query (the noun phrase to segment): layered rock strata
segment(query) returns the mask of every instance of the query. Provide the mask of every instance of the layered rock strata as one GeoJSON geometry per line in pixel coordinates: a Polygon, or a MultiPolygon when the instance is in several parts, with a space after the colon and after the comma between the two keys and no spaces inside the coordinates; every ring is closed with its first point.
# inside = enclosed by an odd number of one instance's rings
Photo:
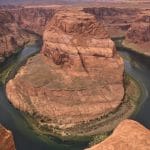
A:
{"type": "Polygon", "coordinates": [[[12,134],[10,131],[5,129],[1,124],[0,126],[0,150],[15,150],[15,146],[12,134]]]}
{"type": "Polygon", "coordinates": [[[126,36],[125,40],[123,44],[127,47],[137,51],[138,52],[146,54],[144,55],[149,55],[150,57],[150,47],[149,49],[150,45],[150,12],[149,10],[149,15],[147,11],[147,15],[144,15],[142,16],[133,23],[129,29],[126,35],[126,36]]]}
{"type": "Polygon", "coordinates": [[[145,128],[145,127],[138,123],[132,120],[123,120],[114,131],[112,135],[102,142],[86,150],[149,150],[150,148],[150,130],[145,128]]]}
{"type": "Polygon", "coordinates": [[[4,58],[7,57],[14,53],[19,52],[17,51],[21,48],[33,38],[31,35],[21,29],[15,21],[15,19],[13,15],[9,12],[4,10],[0,10],[0,62],[2,62],[6,59],[4,58]]]}
{"type": "Polygon", "coordinates": [[[58,8],[52,7],[44,7],[46,8],[38,7],[30,7],[32,8],[28,7],[30,8],[21,7],[23,8],[9,9],[9,11],[12,15],[13,14],[14,17],[16,22],[18,23],[21,28],[32,31],[33,32],[37,33],[41,35],[42,35],[46,25],[47,24],[50,19],[51,21],[51,19],[55,13],[57,9],[58,8]]]}
{"type": "Polygon", "coordinates": [[[0,62],[3,62],[5,59],[7,57],[14,53],[18,52],[18,50],[22,48],[24,45],[30,41],[34,41],[32,40],[36,38],[33,34],[34,33],[41,35],[42,35],[46,25],[58,9],[59,8],[55,6],[53,7],[27,7],[7,6],[5,7],[0,7],[0,62]]]}
{"type": "Polygon", "coordinates": [[[97,20],[103,22],[104,25],[108,32],[111,36],[112,37],[118,37],[125,36],[125,35],[127,31],[130,27],[131,24],[135,21],[137,17],[142,11],[138,9],[132,8],[126,8],[104,7],[90,7],[88,8],[84,8],[84,11],[88,13],[93,14],[96,18],[97,20]]]}
{"type": "Polygon", "coordinates": [[[98,21],[104,22],[103,23],[105,27],[105,28],[111,36],[112,38],[119,37],[125,37],[125,40],[123,44],[124,45],[129,48],[133,49],[141,53],[143,53],[147,55],[150,55],[149,49],[150,45],[150,39],[149,41],[150,35],[150,9],[140,8],[130,8],[124,7],[120,8],[102,7],[89,7],[82,9],[87,13],[94,14],[98,21]]]}
{"type": "Polygon", "coordinates": [[[62,129],[64,130],[89,121],[103,116],[116,109],[122,101],[124,95],[123,80],[123,74],[124,68],[123,61],[116,51],[114,43],[110,39],[102,24],[96,20],[93,16],[82,11],[66,11],[59,11],[48,24],[44,33],[43,41],[44,41],[43,47],[41,53],[29,59],[26,64],[18,72],[14,79],[9,81],[6,87],[7,95],[11,103],[17,108],[34,116],[42,126],[46,125],[49,128],[62,129]]]}

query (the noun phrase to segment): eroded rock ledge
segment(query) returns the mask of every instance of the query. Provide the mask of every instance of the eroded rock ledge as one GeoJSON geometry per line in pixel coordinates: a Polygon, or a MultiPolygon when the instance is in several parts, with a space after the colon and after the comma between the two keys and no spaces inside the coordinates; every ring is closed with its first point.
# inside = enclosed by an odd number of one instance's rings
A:
{"type": "Polygon", "coordinates": [[[56,128],[64,131],[79,124],[98,118],[112,111],[118,107],[122,101],[124,95],[123,80],[123,76],[124,68],[123,61],[116,51],[114,43],[110,39],[102,24],[97,22],[95,18],[91,15],[78,10],[67,10],[63,11],[60,11],[54,15],[53,19],[48,24],[44,33],[44,38],[43,36],[44,44],[41,53],[29,59],[26,64],[18,72],[14,79],[10,80],[6,86],[7,95],[11,103],[20,110],[26,112],[35,117],[41,126],[46,126],[49,128],[56,128]]]}
{"type": "Polygon", "coordinates": [[[114,131],[112,135],[102,142],[86,150],[149,150],[150,144],[150,130],[147,129],[143,126],[135,121],[131,120],[123,120],[114,131]]]}

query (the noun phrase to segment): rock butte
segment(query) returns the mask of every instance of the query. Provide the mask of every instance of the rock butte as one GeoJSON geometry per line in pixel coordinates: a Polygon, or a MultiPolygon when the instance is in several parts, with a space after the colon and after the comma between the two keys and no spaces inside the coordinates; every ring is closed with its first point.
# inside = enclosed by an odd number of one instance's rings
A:
{"type": "Polygon", "coordinates": [[[91,120],[96,119],[116,109],[122,101],[124,95],[123,78],[124,67],[122,58],[117,54],[114,43],[110,39],[102,24],[102,23],[96,21],[95,17],[82,11],[72,10],[66,10],[64,11],[60,11],[54,15],[52,19],[47,25],[43,37],[44,44],[41,53],[29,59],[26,64],[18,72],[14,79],[9,81],[6,86],[7,95],[11,103],[17,108],[32,115],[38,116],[37,118],[38,122],[42,125],[46,124],[49,127],[56,127],[63,130],[91,120]]]}
{"type": "Polygon", "coordinates": [[[100,143],[86,150],[149,150],[150,148],[150,130],[147,129],[143,126],[136,122],[132,120],[123,120],[114,131],[112,135],[107,138],[107,139],[100,143]]]}
{"type": "Polygon", "coordinates": [[[15,150],[15,146],[12,134],[10,131],[5,129],[1,124],[0,126],[0,150],[15,150]]]}

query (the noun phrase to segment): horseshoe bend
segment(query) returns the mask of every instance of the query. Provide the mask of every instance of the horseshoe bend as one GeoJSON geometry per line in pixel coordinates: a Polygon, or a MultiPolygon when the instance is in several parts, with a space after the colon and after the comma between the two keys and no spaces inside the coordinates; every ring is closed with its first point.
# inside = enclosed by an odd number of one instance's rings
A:
{"type": "Polygon", "coordinates": [[[80,10],[64,10],[66,11],[61,11],[55,14],[53,18],[47,25],[43,35],[43,46],[41,52],[28,60],[26,64],[19,70],[14,79],[9,81],[6,87],[7,95],[11,103],[17,108],[32,115],[39,116],[41,117],[40,123],[44,125],[45,123],[49,126],[57,127],[63,129],[71,128],[82,123],[86,123],[90,121],[101,117],[116,109],[122,102],[124,95],[123,78],[124,66],[122,58],[117,54],[115,46],[113,42],[109,37],[102,24],[96,20],[93,16],[80,10]]]}
{"type": "MultiPolygon", "coordinates": [[[[117,3],[109,8],[110,2],[97,7],[82,4],[82,6],[61,5],[34,6],[0,6],[0,29],[1,31],[0,38],[0,123],[11,131],[8,139],[7,130],[0,132],[0,150],[15,149],[15,144],[17,150],[35,149],[40,150],[58,149],[65,150],[79,150],[84,149],[90,146],[89,150],[106,150],[110,149],[127,150],[149,150],[150,144],[150,131],[138,123],[139,122],[149,128],[148,110],[149,86],[149,57],[141,55],[140,53],[148,55],[149,37],[149,9],[123,8],[124,4],[117,3]],[[135,119],[136,114],[140,115],[135,119]],[[126,119],[131,117],[133,120],[126,119]]],[[[149,2],[144,2],[144,6],[149,2]]]]}

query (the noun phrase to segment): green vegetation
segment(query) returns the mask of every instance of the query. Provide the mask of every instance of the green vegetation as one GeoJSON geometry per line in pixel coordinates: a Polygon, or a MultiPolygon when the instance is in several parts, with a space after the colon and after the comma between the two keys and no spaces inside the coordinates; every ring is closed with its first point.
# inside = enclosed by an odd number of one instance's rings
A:
{"type": "Polygon", "coordinates": [[[7,78],[12,70],[15,66],[15,64],[10,65],[7,69],[6,69],[0,73],[0,82],[1,84],[5,84],[7,79],[7,78]]]}
{"type": "Polygon", "coordinates": [[[105,140],[111,133],[112,132],[108,132],[98,135],[94,136],[91,141],[90,140],[89,147],[90,147],[99,143],[105,140]]]}

